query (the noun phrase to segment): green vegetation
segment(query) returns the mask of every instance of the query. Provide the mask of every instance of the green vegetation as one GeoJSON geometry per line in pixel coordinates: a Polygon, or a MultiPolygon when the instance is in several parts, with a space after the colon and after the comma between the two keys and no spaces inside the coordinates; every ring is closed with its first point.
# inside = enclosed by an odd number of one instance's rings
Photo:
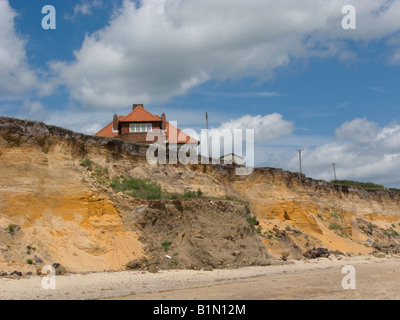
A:
{"type": "Polygon", "coordinates": [[[343,227],[339,224],[334,222],[330,224],[330,229],[337,230],[341,231],[342,233],[343,229],[343,227]]]}
{"type": "Polygon", "coordinates": [[[160,185],[151,181],[148,179],[143,179],[128,177],[122,176],[124,177],[115,177],[109,181],[109,186],[114,190],[118,192],[123,192],[133,197],[137,198],[150,200],[161,199],[163,193],[160,185]]]}
{"type": "Polygon", "coordinates": [[[27,264],[32,265],[33,263],[34,262],[30,259],[27,259],[26,263],[27,261],[27,264]]]}
{"type": "Polygon", "coordinates": [[[291,231],[291,230],[290,226],[286,226],[285,230],[287,231],[291,231]]]}
{"type": "Polygon", "coordinates": [[[36,251],[36,248],[32,247],[28,245],[27,248],[27,253],[28,255],[31,254],[31,251],[36,251]]]}
{"type": "Polygon", "coordinates": [[[257,234],[261,234],[262,232],[262,228],[260,225],[256,230],[257,234]]]}
{"type": "Polygon", "coordinates": [[[331,217],[338,219],[340,218],[336,211],[332,211],[331,213],[331,217]]]}
{"type": "MultiPolygon", "coordinates": [[[[104,186],[112,188],[115,192],[122,192],[135,198],[147,200],[156,200],[163,199],[168,200],[191,199],[195,198],[199,199],[201,198],[213,200],[227,200],[236,201],[244,203],[243,201],[235,199],[232,197],[226,197],[226,199],[210,197],[205,197],[201,189],[199,188],[195,191],[187,191],[183,194],[175,193],[170,193],[163,190],[159,184],[154,182],[147,178],[135,178],[128,176],[120,175],[111,177],[108,169],[97,165],[91,160],[86,158],[81,162],[81,166],[90,169],[92,178],[96,179],[96,182],[104,186]]],[[[249,211],[247,203],[246,205],[246,211],[249,211]]]]}
{"type": "Polygon", "coordinates": [[[171,245],[171,243],[167,241],[165,241],[161,243],[162,247],[163,247],[165,252],[168,252],[169,248],[171,245]]]}
{"type": "Polygon", "coordinates": [[[174,264],[176,267],[179,263],[177,259],[173,259],[172,264],[174,264]]]}
{"type": "Polygon", "coordinates": [[[82,166],[87,168],[91,170],[92,168],[92,161],[90,159],[86,158],[79,164],[82,166]]]}
{"type": "Polygon", "coordinates": [[[400,189],[392,188],[387,188],[381,185],[380,185],[370,182],[365,183],[348,180],[334,180],[330,182],[334,185],[348,186],[361,188],[369,190],[380,190],[387,191],[400,192],[400,189]]]}
{"type": "Polygon", "coordinates": [[[203,192],[199,189],[198,188],[197,192],[193,191],[188,191],[184,193],[183,198],[187,199],[190,198],[202,198],[203,196],[203,192]]]}
{"type": "Polygon", "coordinates": [[[257,220],[255,216],[247,218],[247,222],[252,226],[254,226],[257,222],[257,220]]]}
{"type": "Polygon", "coordinates": [[[8,227],[8,232],[12,234],[15,232],[14,227],[15,226],[10,224],[8,227]]]}
{"type": "Polygon", "coordinates": [[[371,232],[374,230],[374,225],[371,223],[369,223],[368,228],[371,232]]]}

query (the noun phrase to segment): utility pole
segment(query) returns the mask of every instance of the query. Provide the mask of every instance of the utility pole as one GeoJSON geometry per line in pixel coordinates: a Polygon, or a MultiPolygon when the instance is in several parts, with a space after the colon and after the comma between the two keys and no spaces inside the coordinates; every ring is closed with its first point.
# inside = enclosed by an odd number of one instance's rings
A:
{"type": "Polygon", "coordinates": [[[208,119],[208,114],[206,111],[206,121],[207,137],[207,146],[208,158],[210,158],[210,154],[209,141],[209,134],[208,119]]]}
{"type": "Polygon", "coordinates": [[[336,166],[335,168],[336,164],[334,163],[332,163],[333,167],[334,177],[335,181],[337,181],[336,170],[336,166]]]}
{"type": "Polygon", "coordinates": [[[303,150],[301,149],[296,150],[299,152],[299,162],[300,174],[302,174],[302,160],[301,153],[303,150]]]}

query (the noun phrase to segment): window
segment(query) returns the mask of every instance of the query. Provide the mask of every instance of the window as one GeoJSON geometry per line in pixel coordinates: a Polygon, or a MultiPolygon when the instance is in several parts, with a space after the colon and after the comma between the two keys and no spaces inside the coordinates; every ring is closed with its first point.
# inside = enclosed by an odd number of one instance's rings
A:
{"type": "Polygon", "coordinates": [[[133,123],[129,125],[129,132],[132,133],[141,133],[152,132],[152,124],[150,123],[133,123]]]}

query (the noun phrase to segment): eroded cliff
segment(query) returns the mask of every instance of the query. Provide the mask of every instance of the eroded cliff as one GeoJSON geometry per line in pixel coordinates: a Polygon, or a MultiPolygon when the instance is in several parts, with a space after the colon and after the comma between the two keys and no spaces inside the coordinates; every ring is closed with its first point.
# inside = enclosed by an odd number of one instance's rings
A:
{"type": "Polygon", "coordinates": [[[250,176],[236,176],[233,168],[205,165],[149,165],[144,157],[146,146],[110,139],[88,136],[40,123],[0,117],[0,269],[34,270],[37,264],[59,262],[69,271],[123,270],[129,262],[138,261],[144,266],[155,265],[162,268],[232,267],[268,263],[268,256],[287,259],[304,257],[311,248],[318,247],[350,253],[366,253],[376,250],[396,250],[399,237],[396,229],[400,229],[400,194],[395,192],[376,191],[334,186],[327,182],[307,179],[297,174],[269,168],[256,169],[250,176]],[[171,200],[139,200],[111,188],[100,180],[95,170],[81,165],[87,158],[109,178],[121,176],[149,179],[159,184],[165,192],[179,194],[200,189],[204,195],[201,199],[171,200]],[[260,223],[253,226],[247,220],[253,214],[260,223]]]}

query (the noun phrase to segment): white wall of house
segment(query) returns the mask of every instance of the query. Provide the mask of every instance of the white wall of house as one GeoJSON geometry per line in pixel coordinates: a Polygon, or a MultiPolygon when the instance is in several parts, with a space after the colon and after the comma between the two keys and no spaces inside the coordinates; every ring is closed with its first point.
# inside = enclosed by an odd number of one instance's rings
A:
{"type": "Polygon", "coordinates": [[[220,158],[221,163],[224,164],[231,164],[244,165],[245,161],[245,159],[241,157],[234,154],[229,154],[220,158]]]}

